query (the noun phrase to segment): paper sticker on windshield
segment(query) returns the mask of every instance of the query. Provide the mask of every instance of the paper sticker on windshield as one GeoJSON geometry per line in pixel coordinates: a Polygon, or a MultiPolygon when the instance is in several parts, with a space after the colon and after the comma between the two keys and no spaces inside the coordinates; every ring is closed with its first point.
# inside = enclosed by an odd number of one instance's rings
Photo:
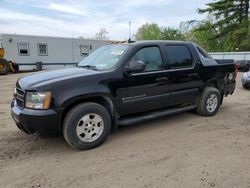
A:
{"type": "Polygon", "coordinates": [[[98,64],[98,67],[100,68],[104,68],[108,65],[104,64],[98,64]]]}
{"type": "Polygon", "coordinates": [[[116,55],[122,55],[124,51],[111,51],[111,53],[109,54],[116,55]]]}

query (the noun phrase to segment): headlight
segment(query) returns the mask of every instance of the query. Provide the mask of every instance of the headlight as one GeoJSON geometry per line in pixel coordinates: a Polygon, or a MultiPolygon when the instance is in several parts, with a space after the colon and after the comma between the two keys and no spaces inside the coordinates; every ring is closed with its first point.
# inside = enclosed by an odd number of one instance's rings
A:
{"type": "Polygon", "coordinates": [[[51,99],[51,92],[27,92],[26,95],[25,106],[26,108],[39,109],[48,109],[50,105],[51,99]]]}

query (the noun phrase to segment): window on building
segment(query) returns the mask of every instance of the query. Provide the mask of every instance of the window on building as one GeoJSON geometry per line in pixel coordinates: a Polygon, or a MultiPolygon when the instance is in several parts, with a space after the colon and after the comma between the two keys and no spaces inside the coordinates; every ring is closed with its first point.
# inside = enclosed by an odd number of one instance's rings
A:
{"type": "Polygon", "coordinates": [[[187,46],[183,45],[168,45],[170,46],[166,46],[168,62],[168,64],[172,69],[177,68],[189,67],[192,66],[193,62],[191,54],[187,46]]]}
{"type": "Polygon", "coordinates": [[[38,44],[38,55],[41,56],[47,56],[48,54],[48,48],[47,44],[43,43],[39,43],[41,44],[38,44]]]}
{"type": "Polygon", "coordinates": [[[80,55],[83,56],[88,56],[89,54],[89,46],[87,45],[80,45],[80,55]]]}
{"type": "Polygon", "coordinates": [[[162,70],[164,68],[163,65],[162,59],[160,51],[158,47],[145,47],[137,51],[135,55],[131,58],[130,63],[137,61],[143,61],[145,63],[146,67],[145,66],[145,71],[150,72],[148,71],[153,71],[162,70]]]}
{"type": "Polygon", "coordinates": [[[18,47],[19,55],[29,55],[29,44],[27,43],[18,43],[18,47]]]}

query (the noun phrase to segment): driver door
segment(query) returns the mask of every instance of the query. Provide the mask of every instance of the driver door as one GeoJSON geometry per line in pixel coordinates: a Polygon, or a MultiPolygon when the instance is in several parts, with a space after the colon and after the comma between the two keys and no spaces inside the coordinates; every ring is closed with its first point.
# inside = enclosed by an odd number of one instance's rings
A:
{"type": "Polygon", "coordinates": [[[169,95],[170,95],[168,87],[168,74],[165,70],[165,65],[163,60],[161,51],[159,46],[145,46],[138,49],[132,56],[127,64],[128,65],[136,61],[141,61],[145,63],[145,69],[143,72],[135,73],[131,73],[125,76],[121,82],[121,86],[117,91],[117,100],[119,104],[118,112],[120,116],[152,110],[164,107],[168,105],[169,95]]]}

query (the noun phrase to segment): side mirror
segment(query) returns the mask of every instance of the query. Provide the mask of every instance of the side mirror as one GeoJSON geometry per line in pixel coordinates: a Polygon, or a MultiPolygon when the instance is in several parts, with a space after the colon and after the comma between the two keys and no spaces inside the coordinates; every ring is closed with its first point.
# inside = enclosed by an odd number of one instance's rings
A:
{"type": "Polygon", "coordinates": [[[129,62],[128,66],[127,67],[126,65],[124,69],[125,73],[129,74],[134,73],[139,73],[144,71],[146,66],[144,62],[142,61],[133,61],[129,62]]]}

